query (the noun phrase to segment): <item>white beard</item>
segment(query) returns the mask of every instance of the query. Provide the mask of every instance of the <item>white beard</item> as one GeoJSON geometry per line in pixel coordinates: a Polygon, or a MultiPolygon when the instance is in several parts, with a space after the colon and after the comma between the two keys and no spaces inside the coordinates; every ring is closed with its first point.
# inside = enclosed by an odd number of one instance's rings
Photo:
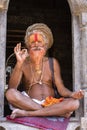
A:
{"type": "Polygon", "coordinates": [[[41,63],[39,62],[42,61],[43,58],[45,54],[46,53],[42,50],[30,50],[32,51],[32,55],[30,52],[31,61],[32,60],[37,64],[41,63]]]}

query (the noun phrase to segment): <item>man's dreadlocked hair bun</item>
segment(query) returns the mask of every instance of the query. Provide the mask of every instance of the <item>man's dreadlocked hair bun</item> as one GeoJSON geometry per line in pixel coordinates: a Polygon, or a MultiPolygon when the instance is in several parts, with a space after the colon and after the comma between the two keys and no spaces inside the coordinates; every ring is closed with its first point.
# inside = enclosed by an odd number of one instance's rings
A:
{"type": "Polygon", "coordinates": [[[34,24],[29,26],[26,31],[25,39],[25,43],[27,46],[28,42],[27,44],[27,39],[31,34],[35,32],[39,32],[43,33],[45,37],[47,40],[47,49],[51,47],[53,43],[53,35],[51,30],[46,24],[40,23],[36,23],[34,24]]]}

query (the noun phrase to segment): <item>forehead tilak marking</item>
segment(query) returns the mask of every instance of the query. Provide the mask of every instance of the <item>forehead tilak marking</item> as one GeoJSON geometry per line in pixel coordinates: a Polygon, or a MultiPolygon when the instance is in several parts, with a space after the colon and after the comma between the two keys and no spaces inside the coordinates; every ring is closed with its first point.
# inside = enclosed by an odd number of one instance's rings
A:
{"type": "Polygon", "coordinates": [[[34,40],[35,42],[38,41],[38,34],[36,32],[34,35],[34,40]]]}
{"type": "MultiPolygon", "coordinates": [[[[45,43],[48,43],[48,39],[45,34],[41,31],[35,30],[34,30],[30,32],[28,31],[27,31],[25,39],[27,44],[27,37],[28,37],[33,34],[41,34],[43,36],[45,43]]],[[[35,38],[37,42],[38,39],[38,36],[34,36],[37,38],[35,38]]]]}

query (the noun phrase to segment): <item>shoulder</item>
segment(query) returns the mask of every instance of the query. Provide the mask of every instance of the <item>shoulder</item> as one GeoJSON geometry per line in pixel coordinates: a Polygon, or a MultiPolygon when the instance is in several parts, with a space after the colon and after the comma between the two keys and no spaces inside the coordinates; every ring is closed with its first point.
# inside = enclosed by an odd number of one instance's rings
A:
{"type": "Polygon", "coordinates": [[[54,71],[55,71],[59,70],[60,72],[60,66],[59,62],[56,58],[52,57],[53,61],[54,71]]]}

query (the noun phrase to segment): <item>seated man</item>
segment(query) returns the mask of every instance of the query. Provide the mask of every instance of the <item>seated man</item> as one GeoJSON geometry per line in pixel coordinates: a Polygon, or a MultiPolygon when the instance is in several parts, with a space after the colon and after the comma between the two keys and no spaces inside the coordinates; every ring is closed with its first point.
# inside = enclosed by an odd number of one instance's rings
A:
{"type": "Polygon", "coordinates": [[[21,43],[17,44],[18,45],[14,48],[14,52],[16,56],[17,62],[11,75],[9,82],[9,87],[6,93],[7,101],[11,104],[12,108],[11,118],[19,117],[24,116],[58,116],[69,117],[73,111],[77,110],[79,106],[79,101],[83,96],[83,92],[84,91],[80,90],[76,92],[73,92],[67,89],[64,85],[61,77],[59,64],[55,58],[51,58],[53,59],[54,73],[54,81],[56,86],[59,93],[63,98],[60,102],[56,102],[50,105],[45,106],[45,100],[48,96],[49,98],[47,99],[55,99],[55,94],[54,89],[52,86],[52,75],[49,63],[49,59],[46,55],[47,50],[52,46],[53,42],[53,36],[51,31],[49,27],[46,25],[42,23],[37,23],[28,27],[26,31],[25,40],[25,44],[27,49],[21,49],[21,43]],[[20,92],[18,90],[18,86],[20,83],[22,79],[23,83],[24,86],[25,90],[26,91],[20,92]]]}

